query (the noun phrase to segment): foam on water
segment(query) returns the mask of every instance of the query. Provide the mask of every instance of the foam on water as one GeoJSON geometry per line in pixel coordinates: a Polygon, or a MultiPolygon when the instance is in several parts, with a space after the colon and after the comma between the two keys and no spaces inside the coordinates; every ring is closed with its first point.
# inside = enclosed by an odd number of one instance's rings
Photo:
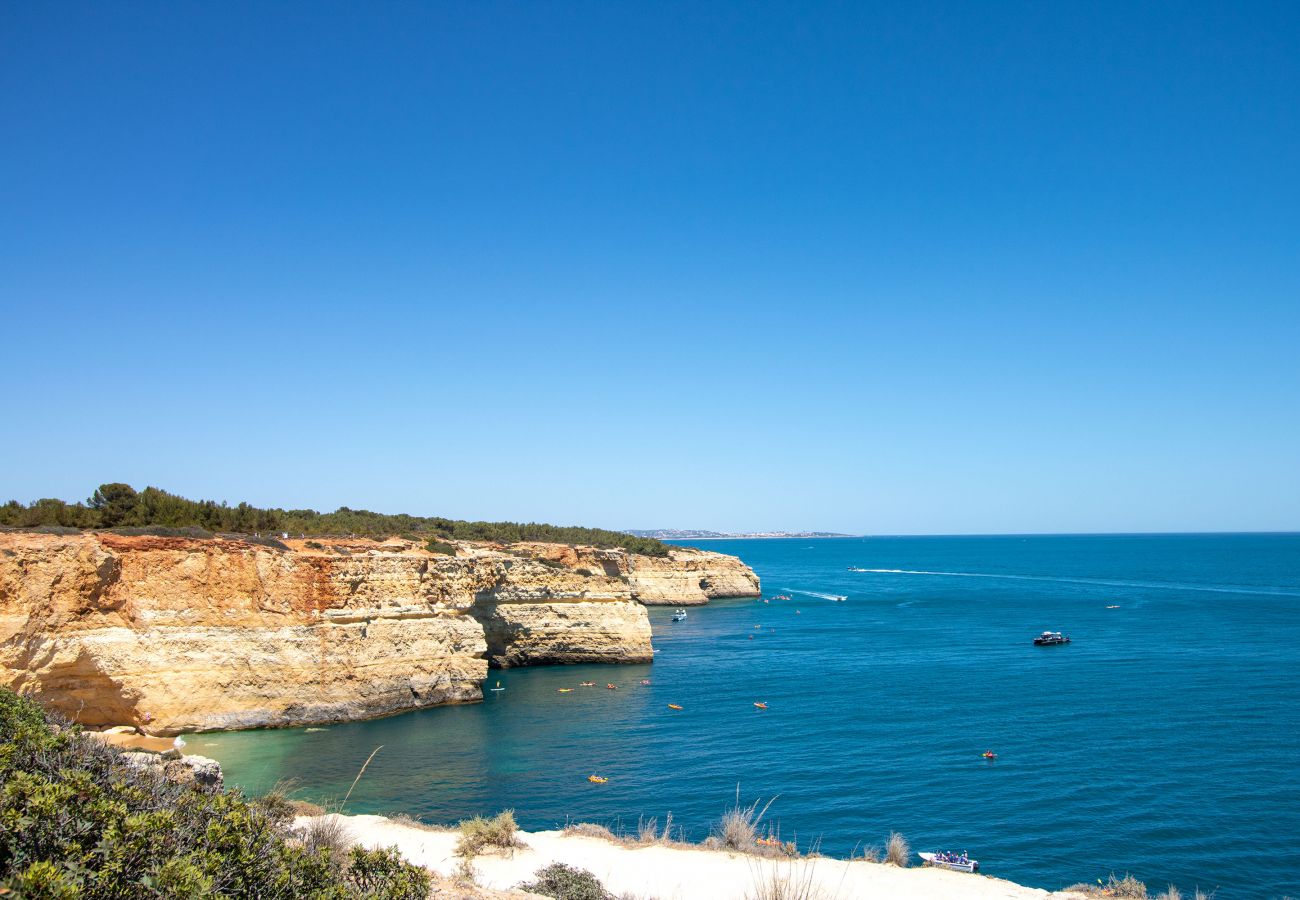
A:
{"type": "Polygon", "coordinates": [[[1228,585],[1198,585],[1190,584],[1132,581],[1116,581],[1088,578],[1064,578],[1006,573],[979,573],[851,567],[847,571],[858,573],[893,574],[950,577],[990,578],[1012,580],[1022,580],[1120,587],[1131,587],[1241,594],[1251,594],[1300,597],[1300,593],[1277,587],[1250,588],[1228,585]]]}

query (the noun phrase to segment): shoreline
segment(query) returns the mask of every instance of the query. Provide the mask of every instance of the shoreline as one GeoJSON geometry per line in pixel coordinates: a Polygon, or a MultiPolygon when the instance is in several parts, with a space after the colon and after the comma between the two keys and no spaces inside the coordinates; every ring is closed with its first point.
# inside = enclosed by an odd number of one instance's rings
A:
{"type": "MultiPolygon", "coordinates": [[[[1052,892],[985,875],[960,873],[932,867],[901,868],[885,863],[812,856],[793,858],[769,857],[678,843],[624,841],[562,831],[516,832],[523,846],[504,854],[479,855],[471,858],[476,885],[490,891],[509,891],[532,879],[538,869],[557,862],[592,872],[614,896],[669,900],[742,900],[777,878],[814,889],[799,896],[844,897],[903,897],[918,900],[1075,900],[1086,895],[1070,891],[1052,892]]],[[[297,817],[294,827],[303,827],[315,819],[333,819],[344,826],[351,840],[368,848],[395,847],[407,861],[424,867],[444,878],[455,878],[465,863],[455,852],[459,836],[458,830],[391,819],[380,815],[327,815],[297,817]]]]}

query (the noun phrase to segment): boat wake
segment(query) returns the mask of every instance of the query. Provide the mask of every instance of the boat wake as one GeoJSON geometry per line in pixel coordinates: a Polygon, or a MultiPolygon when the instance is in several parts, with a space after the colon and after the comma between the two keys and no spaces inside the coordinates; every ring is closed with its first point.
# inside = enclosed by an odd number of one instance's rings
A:
{"type": "Polygon", "coordinates": [[[842,600],[847,599],[845,595],[840,595],[811,591],[786,588],[785,592],[831,600],[842,600]]]}
{"type": "Polygon", "coordinates": [[[984,578],[1011,580],[1022,580],[1118,587],[1128,587],[1255,595],[1300,597],[1300,593],[1282,588],[1249,588],[1226,585],[1200,585],[1181,583],[1151,582],[1009,574],[980,573],[852,567],[848,571],[859,573],[984,578]]]}

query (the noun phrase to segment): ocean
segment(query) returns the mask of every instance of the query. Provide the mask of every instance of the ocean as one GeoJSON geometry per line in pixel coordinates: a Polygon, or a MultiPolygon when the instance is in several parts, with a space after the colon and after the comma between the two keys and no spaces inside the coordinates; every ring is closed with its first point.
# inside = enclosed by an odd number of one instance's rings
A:
{"type": "Polygon", "coordinates": [[[324,728],[193,735],[187,749],[220,760],[230,782],[254,794],[292,778],[304,799],[341,799],[370,752],[381,746],[347,803],[349,813],[404,813],[441,823],[512,807],[522,826],[533,831],[585,820],[635,831],[640,818],[671,816],[688,840],[700,840],[730,804],[772,800],[767,821],[785,838],[839,857],[882,844],[895,829],[916,849],[967,849],[987,873],[1048,890],[1130,872],[1156,888],[1217,890],[1219,900],[1300,895],[1300,534],[904,537],[706,541],[696,545],[739,556],[761,575],[766,601],[718,600],[673,624],[668,607],[650,609],[657,652],[654,665],[549,667],[492,672],[485,702],[324,728]],[[1046,628],[1072,636],[1068,646],[1034,647],[1031,638],[1046,628]]]}

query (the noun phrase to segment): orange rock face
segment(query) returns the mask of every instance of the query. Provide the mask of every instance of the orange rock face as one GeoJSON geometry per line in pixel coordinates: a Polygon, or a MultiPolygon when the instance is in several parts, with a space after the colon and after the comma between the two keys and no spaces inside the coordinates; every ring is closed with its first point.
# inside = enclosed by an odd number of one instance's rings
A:
{"type": "Polygon", "coordinates": [[[505,666],[560,662],[638,662],[652,659],[649,620],[637,599],[662,602],[676,588],[683,603],[708,597],[693,562],[679,564],[689,573],[671,583],[672,560],[655,560],[619,552],[541,544],[505,549],[459,543],[456,556],[431,554],[409,541],[287,541],[287,549],[238,540],[118,536],[106,533],[65,536],[13,532],[0,534],[0,683],[33,694],[85,725],[136,724],[153,733],[331,722],[371,717],[440,704],[478,700],[489,663],[505,666]]]}

